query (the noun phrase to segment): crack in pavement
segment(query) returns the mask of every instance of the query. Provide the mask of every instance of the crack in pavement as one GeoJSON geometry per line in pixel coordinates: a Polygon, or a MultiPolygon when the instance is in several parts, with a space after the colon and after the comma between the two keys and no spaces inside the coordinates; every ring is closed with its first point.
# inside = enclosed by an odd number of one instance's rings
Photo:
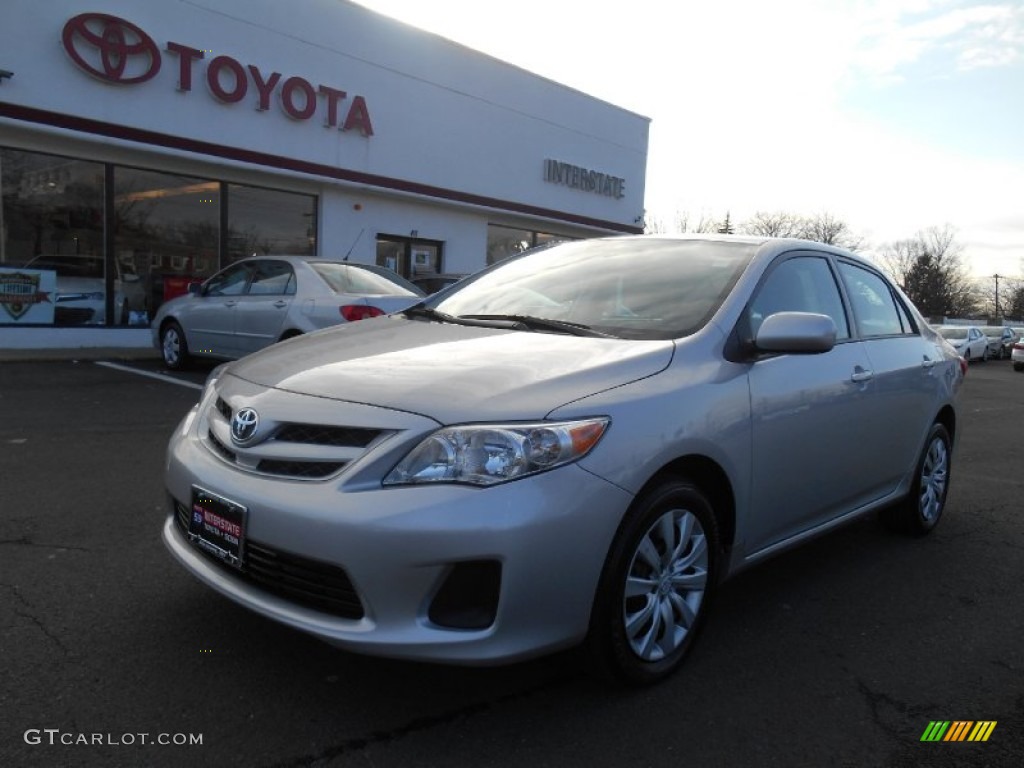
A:
{"type": "Polygon", "coordinates": [[[74,551],[87,552],[91,551],[90,549],[71,545],[57,544],[49,544],[36,542],[24,535],[16,539],[4,539],[0,540],[0,545],[7,545],[24,546],[48,549],[69,550],[74,551]]]}
{"type": "Polygon", "coordinates": [[[385,731],[375,731],[367,736],[348,739],[337,745],[324,749],[317,753],[265,766],[265,768],[306,768],[343,755],[361,752],[374,744],[385,744],[398,740],[407,735],[468,719],[488,711],[493,707],[515,700],[528,698],[538,693],[570,682],[575,677],[567,675],[544,683],[523,691],[507,694],[488,701],[470,704],[458,709],[437,715],[416,718],[401,726],[385,731]]]}
{"type": "Polygon", "coordinates": [[[883,706],[887,706],[902,715],[909,715],[913,718],[923,717],[925,713],[934,712],[939,708],[933,705],[910,705],[894,698],[883,692],[873,690],[860,677],[856,678],[859,692],[864,696],[871,711],[872,720],[881,730],[894,739],[902,742],[905,738],[905,734],[897,725],[884,722],[882,710],[883,706]]]}
{"type": "Polygon", "coordinates": [[[4,588],[10,591],[19,603],[23,606],[23,611],[15,607],[14,614],[31,622],[48,638],[60,649],[64,656],[70,656],[71,652],[64,644],[61,639],[48,628],[34,613],[35,610],[31,603],[23,596],[16,585],[8,584],[0,584],[0,587],[4,588]]]}

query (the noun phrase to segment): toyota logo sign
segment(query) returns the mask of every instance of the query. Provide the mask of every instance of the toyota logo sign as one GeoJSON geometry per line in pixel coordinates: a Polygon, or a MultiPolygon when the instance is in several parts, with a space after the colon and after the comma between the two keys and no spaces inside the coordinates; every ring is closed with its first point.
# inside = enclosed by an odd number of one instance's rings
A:
{"type": "Polygon", "coordinates": [[[235,413],[231,421],[231,436],[233,441],[238,444],[243,444],[252,440],[256,435],[259,423],[259,418],[257,412],[251,408],[243,408],[235,413]]]}
{"type": "Polygon", "coordinates": [[[123,19],[103,13],[84,13],[70,19],[64,26],[62,38],[64,48],[73,61],[86,72],[104,81],[121,84],[131,84],[145,82],[156,76],[161,67],[161,55],[155,42],[139,27],[123,19]]]}

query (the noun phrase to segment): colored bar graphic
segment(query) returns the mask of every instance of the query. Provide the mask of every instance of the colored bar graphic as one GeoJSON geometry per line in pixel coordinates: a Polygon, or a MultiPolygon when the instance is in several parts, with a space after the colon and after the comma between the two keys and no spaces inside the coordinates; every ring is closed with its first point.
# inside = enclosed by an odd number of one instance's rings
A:
{"type": "Polygon", "coordinates": [[[997,723],[996,721],[979,721],[968,738],[969,741],[987,741],[991,735],[997,723]]]}
{"type": "Polygon", "coordinates": [[[949,721],[931,721],[920,739],[922,741],[940,741],[945,734],[950,724],[949,721]]]}
{"type": "Polygon", "coordinates": [[[963,741],[973,723],[972,721],[954,721],[951,726],[949,731],[943,741],[963,741]]]}
{"type": "Polygon", "coordinates": [[[998,721],[930,721],[920,739],[923,742],[962,742],[966,741],[977,742],[988,741],[998,721]]]}

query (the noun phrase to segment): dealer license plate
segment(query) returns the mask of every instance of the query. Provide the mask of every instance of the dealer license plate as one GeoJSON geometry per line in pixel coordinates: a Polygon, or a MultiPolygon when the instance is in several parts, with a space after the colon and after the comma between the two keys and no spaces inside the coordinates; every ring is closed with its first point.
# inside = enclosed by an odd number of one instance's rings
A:
{"type": "Polygon", "coordinates": [[[247,510],[244,506],[194,485],[192,491],[192,505],[188,537],[191,542],[234,567],[241,568],[244,553],[245,527],[247,510]]]}

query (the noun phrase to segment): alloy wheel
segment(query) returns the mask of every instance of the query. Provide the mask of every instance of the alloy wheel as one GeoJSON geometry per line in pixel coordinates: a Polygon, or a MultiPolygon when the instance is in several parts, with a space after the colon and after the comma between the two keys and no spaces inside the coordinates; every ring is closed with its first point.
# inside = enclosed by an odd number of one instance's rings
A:
{"type": "Polygon", "coordinates": [[[694,513],[681,509],[672,509],[660,516],[639,541],[626,577],[623,605],[623,617],[626,637],[633,652],[644,661],[657,661],[664,658],[681,646],[699,616],[708,581],[709,551],[704,530],[694,513]]]}

